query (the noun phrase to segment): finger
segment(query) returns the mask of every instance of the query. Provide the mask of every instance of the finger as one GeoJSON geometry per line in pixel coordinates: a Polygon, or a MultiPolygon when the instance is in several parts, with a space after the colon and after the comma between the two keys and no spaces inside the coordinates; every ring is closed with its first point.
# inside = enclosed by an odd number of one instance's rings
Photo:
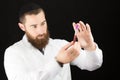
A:
{"type": "Polygon", "coordinates": [[[75,48],[71,47],[66,51],[67,55],[69,55],[69,56],[74,53],[74,49],[75,48]]]}
{"type": "Polygon", "coordinates": [[[77,30],[78,32],[82,31],[81,26],[78,22],[77,24],[77,30]]]}
{"type": "Polygon", "coordinates": [[[68,50],[67,51],[67,55],[72,59],[73,59],[79,55],[79,54],[73,47],[68,50]]]}
{"type": "Polygon", "coordinates": [[[86,26],[85,26],[84,22],[80,21],[79,22],[81,26],[80,26],[82,31],[86,30],[86,26]]]}
{"type": "Polygon", "coordinates": [[[68,48],[72,46],[74,42],[73,41],[69,43],[62,48],[66,50],[68,49],[68,48]]]}
{"type": "Polygon", "coordinates": [[[74,28],[76,24],[76,23],[74,21],[72,24],[74,28]]]}
{"type": "Polygon", "coordinates": [[[74,45],[74,48],[79,52],[81,48],[80,43],[76,42],[74,45]]]}
{"type": "Polygon", "coordinates": [[[73,59],[77,57],[79,54],[77,51],[75,51],[70,55],[74,58],[73,59]]]}
{"type": "Polygon", "coordinates": [[[76,35],[78,31],[79,25],[74,22],[73,22],[72,26],[73,25],[74,32],[75,30],[75,35],[76,35]]]}
{"type": "Polygon", "coordinates": [[[74,32],[75,30],[76,23],[74,22],[72,24],[73,26],[74,32]]]}
{"type": "Polygon", "coordinates": [[[82,31],[81,26],[78,22],[76,25],[76,29],[78,33],[79,32],[82,31]]]}
{"type": "Polygon", "coordinates": [[[87,22],[86,26],[86,30],[90,32],[91,32],[90,26],[87,22]]]}
{"type": "Polygon", "coordinates": [[[76,34],[75,36],[74,34],[73,40],[73,44],[76,42],[77,38],[76,34]]]}

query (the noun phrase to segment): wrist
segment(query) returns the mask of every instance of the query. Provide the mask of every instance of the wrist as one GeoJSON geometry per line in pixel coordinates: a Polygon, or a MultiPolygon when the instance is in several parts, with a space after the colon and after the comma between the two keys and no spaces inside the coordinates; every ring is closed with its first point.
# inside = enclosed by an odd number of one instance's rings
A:
{"type": "Polygon", "coordinates": [[[55,58],[57,63],[62,67],[63,67],[63,63],[57,60],[56,56],[55,58]]]}
{"type": "Polygon", "coordinates": [[[57,61],[60,66],[63,67],[63,63],[62,63],[58,61],[57,61]]]}
{"type": "Polygon", "coordinates": [[[85,48],[85,50],[92,51],[94,51],[96,48],[96,44],[94,43],[89,46],[85,48]]]}

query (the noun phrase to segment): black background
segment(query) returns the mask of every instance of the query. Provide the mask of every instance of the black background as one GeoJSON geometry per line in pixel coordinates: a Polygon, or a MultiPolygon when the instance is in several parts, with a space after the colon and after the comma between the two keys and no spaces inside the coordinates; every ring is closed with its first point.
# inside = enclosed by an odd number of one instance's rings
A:
{"type": "Polygon", "coordinates": [[[0,17],[1,15],[0,22],[0,80],[7,80],[5,73],[3,64],[4,58],[4,50],[9,46],[15,42],[21,39],[23,35],[23,33],[19,28],[17,24],[18,20],[18,12],[21,5],[25,2],[29,1],[33,1],[38,3],[44,7],[46,14],[46,16],[50,33],[52,38],[58,38],[65,39],[69,41],[71,41],[73,37],[73,33],[74,33],[72,26],[72,22],[77,22],[80,20],[81,20],[86,23],[88,23],[90,24],[93,35],[95,41],[103,51],[103,63],[102,67],[96,70],[91,72],[83,70],[81,70],[74,66],[71,66],[72,76],[73,80],[89,80],[87,79],[94,80],[109,80],[107,79],[115,80],[118,78],[119,70],[118,72],[119,56],[119,44],[118,40],[119,36],[119,33],[118,33],[120,25],[119,21],[119,12],[120,8],[119,3],[117,0],[108,1],[110,0],[9,0],[7,1],[2,1],[6,3],[2,3],[1,1],[1,6],[0,17]]]}

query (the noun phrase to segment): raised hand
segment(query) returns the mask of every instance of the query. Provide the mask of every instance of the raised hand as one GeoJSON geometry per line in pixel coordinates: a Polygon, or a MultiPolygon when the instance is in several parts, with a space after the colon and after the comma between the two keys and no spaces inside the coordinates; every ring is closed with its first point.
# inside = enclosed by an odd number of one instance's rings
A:
{"type": "Polygon", "coordinates": [[[76,32],[76,28],[74,27],[78,26],[78,29],[76,34],[74,35],[76,35],[78,40],[78,44],[80,44],[81,48],[83,48],[87,50],[95,50],[96,48],[93,37],[91,31],[89,24],[86,24],[86,25],[81,21],[78,22],[80,23],[74,23],[73,21],[73,27],[76,32]]]}

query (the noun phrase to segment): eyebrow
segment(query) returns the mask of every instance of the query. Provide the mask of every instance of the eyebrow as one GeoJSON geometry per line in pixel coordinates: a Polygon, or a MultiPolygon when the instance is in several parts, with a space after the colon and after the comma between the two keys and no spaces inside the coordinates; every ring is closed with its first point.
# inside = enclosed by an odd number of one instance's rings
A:
{"type": "Polygon", "coordinates": [[[47,21],[45,20],[43,20],[42,23],[47,21]]]}
{"type": "Polygon", "coordinates": [[[36,26],[38,24],[31,24],[33,25],[29,25],[32,26],[36,26]]]}

